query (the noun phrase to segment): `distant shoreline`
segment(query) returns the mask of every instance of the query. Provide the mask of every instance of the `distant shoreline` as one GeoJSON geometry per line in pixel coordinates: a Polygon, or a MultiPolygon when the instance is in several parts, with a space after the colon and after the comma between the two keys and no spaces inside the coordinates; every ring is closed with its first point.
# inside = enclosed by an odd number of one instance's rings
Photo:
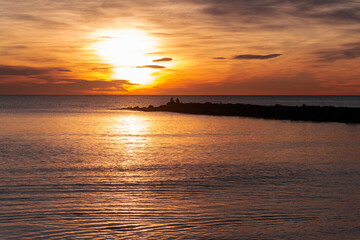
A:
{"type": "Polygon", "coordinates": [[[181,103],[177,98],[175,102],[172,98],[166,105],[161,105],[157,107],[150,105],[147,107],[132,107],[124,108],[122,109],[140,111],[153,112],[158,111],[205,115],[224,116],[234,116],[258,118],[267,119],[301,121],[324,122],[358,123],[360,123],[360,108],[324,106],[309,106],[305,105],[299,106],[290,106],[278,105],[268,106],[248,104],[232,104],[212,103],[208,102],[204,103],[181,103]]]}

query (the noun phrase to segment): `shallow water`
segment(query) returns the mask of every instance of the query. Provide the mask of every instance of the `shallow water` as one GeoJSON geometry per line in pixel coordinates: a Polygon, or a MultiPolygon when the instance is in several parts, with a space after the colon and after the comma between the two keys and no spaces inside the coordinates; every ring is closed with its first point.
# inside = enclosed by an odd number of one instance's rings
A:
{"type": "Polygon", "coordinates": [[[0,239],[105,239],[338,239],[360,239],[360,126],[351,124],[279,121],[232,117],[204,116],[155,112],[134,112],[122,110],[76,111],[69,111],[3,111],[0,115],[0,239]]]}

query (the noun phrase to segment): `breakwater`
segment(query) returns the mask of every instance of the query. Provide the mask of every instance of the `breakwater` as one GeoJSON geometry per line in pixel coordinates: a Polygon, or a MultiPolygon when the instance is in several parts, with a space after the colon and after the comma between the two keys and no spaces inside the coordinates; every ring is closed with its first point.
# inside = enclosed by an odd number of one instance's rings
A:
{"type": "Polygon", "coordinates": [[[174,101],[172,98],[167,104],[158,106],[157,107],[150,105],[147,107],[130,107],[124,109],[142,111],[161,111],[182,113],[191,114],[214,115],[221,116],[234,116],[258,118],[301,121],[330,122],[356,123],[360,123],[360,108],[339,107],[327,106],[309,106],[305,105],[299,106],[289,106],[279,105],[267,106],[247,104],[232,104],[212,103],[208,102],[204,103],[183,103],[178,100],[174,101]]]}

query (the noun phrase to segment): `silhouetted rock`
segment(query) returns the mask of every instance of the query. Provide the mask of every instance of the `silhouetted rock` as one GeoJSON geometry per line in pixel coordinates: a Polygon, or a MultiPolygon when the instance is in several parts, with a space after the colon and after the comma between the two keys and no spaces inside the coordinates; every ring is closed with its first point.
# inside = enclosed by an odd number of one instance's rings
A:
{"type": "Polygon", "coordinates": [[[172,97],[167,104],[156,107],[150,106],[146,108],[132,107],[125,109],[144,111],[162,111],[195,114],[217,115],[228,116],[237,116],[270,119],[293,120],[307,121],[326,122],[360,123],[360,108],[337,107],[327,106],[308,106],[304,104],[301,106],[288,106],[280,105],[266,106],[246,104],[216,104],[208,102],[204,103],[181,103],[177,97],[176,103],[172,97]]]}

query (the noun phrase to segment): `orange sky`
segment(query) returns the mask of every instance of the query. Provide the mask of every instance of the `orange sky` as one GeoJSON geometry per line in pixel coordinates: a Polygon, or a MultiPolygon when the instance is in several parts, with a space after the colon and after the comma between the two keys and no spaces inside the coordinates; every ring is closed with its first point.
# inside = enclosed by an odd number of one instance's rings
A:
{"type": "Polygon", "coordinates": [[[360,95],[360,1],[350,0],[162,0],[155,1],[135,0],[75,0],[0,0],[0,94],[172,94],[291,95],[336,94],[345,95],[360,95]]]}

